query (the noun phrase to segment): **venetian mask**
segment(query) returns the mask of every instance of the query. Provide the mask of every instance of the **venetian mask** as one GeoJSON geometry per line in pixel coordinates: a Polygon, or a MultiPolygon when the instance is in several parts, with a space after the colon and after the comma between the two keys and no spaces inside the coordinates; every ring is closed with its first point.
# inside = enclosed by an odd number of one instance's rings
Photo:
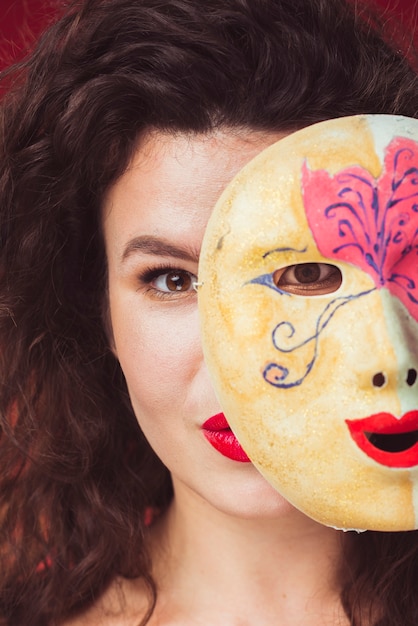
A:
{"type": "Polygon", "coordinates": [[[403,117],[372,115],[336,119],[313,125],[286,137],[261,153],[236,176],[217,204],[206,230],[199,271],[199,301],[205,357],[227,420],[255,466],[278,491],[303,512],[321,523],[343,529],[406,530],[418,528],[418,121],[403,117]]]}

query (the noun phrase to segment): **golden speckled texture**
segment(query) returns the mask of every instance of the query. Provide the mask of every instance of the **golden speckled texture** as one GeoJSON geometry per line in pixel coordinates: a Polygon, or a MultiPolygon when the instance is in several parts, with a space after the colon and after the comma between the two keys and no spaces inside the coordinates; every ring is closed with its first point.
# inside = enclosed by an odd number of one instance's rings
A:
{"type": "Polygon", "coordinates": [[[252,461],[272,485],[298,508],[321,523],[339,528],[384,530],[407,530],[417,528],[417,517],[414,510],[412,471],[380,465],[361,451],[350,435],[345,420],[363,418],[383,411],[401,416],[400,392],[395,378],[382,388],[372,387],[371,382],[374,372],[398,370],[398,355],[384,303],[392,297],[385,289],[375,290],[372,277],[354,265],[324,258],[318,250],[306,218],[301,189],[302,166],[306,158],[310,170],[325,169],[332,175],[349,166],[359,165],[378,178],[382,169],[381,145],[392,134],[418,137],[418,121],[387,116],[356,116],[317,124],[286,137],[263,152],[245,167],[231,183],[218,202],[207,228],[202,251],[199,272],[199,302],[205,357],[220,401],[228,421],[252,461]],[[309,297],[281,294],[263,284],[250,283],[255,278],[293,264],[308,262],[328,262],[341,268],[343,281],[337,293],[309,297]],[[289,381],[304,380],[288,388],[275,387],[264,380],[263,370],[270,363],[277,363],[289,369],[289,381]],[[333,314],[316,341],[305,341],[315,334],[318,323],[328,304],[333,314]],[[289,322],[274,337],[283,350],[304,344],[293,351],[279,353],[273,344],[273,331],[280,322],[289,322]],[[343,306],[332,304],[336,296],[343,298],[371,290],[367,295],[352,299],[343,306]],[[306,375],[306,367],[315,355],[312,370],[306,375]],[[384,126],[384,138],[377,136],[384,126]]]}

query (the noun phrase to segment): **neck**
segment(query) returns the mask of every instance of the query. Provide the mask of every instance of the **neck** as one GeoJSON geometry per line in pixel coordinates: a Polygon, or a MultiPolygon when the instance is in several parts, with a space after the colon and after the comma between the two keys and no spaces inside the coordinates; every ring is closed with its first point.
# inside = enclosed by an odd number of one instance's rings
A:
{"type": "Polygon", "coordinates": [[[346,624],[340,607],[338,573],[343,535],[339,532],[316,523],[285,502],[281,513],[264,517],[254,515],[244,518],[228,514],[212,506],[193,491],[183,485],[175,487],[176,496],[167,514],[155,528],[154,557],[156,578],[159,589],[159,602],[157,606],[158,624],[187,624],[185,606],[193,624],[197,624],[200,614],[205,624],[277,624],[286,625],[302,623],[306,626],[346,624]],[[170,615],[169,622],[163,618],[165,614],[170,615]]]}

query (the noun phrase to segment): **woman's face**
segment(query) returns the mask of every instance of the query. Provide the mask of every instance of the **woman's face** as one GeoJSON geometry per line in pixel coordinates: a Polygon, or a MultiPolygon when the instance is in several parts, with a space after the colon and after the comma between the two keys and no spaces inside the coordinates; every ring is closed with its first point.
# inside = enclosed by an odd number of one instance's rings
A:
{"type": "Polygon", "coordinates": [[[170,135],[154,132],[143,142],[127,170],[110,190],[105,198],[103,217],[104,234],[108,260],[109,304],[114,351],[124,372],[133,408],[142,430],[157,454],[172,473],[176,493],[194,494],[222,510],[245,516],[275,515],[280,511],[291,510],[290,505],[270,487],[246,457],[222,422],[221,410],[215,395],[202,357],[196,292],[192,285],[197,276],[200,247],[208,219],[221,192],[237,172],[260,151],[281,138],[279,134],[237,133],[219,133],[206,136],[170,135]]]}

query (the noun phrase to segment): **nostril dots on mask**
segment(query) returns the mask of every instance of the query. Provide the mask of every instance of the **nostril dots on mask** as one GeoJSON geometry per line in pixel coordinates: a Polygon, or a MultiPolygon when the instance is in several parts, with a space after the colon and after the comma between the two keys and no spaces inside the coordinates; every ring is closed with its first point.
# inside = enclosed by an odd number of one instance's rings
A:
{"type": "Polygon", "coordinates": [[[374,387],[378,387],[379,388],[384,386],[386,382],[386,376],[381,371],[373,376],[372,381],[374,387]]]}
{"type": "Polygon", "coordinates": [[[412,368],[408,370],[406,381],[409,386],[412,386],[416,382],[418,374],[417,375],[417,370],[413,368],[412,368]]]}

